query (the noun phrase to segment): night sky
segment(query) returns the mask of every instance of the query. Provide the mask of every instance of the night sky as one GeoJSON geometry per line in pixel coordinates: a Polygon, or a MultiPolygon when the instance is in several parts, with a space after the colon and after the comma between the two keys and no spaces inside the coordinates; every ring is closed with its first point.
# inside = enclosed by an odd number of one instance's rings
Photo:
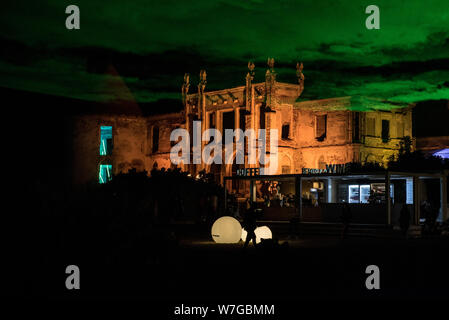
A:
{"type": "Polygon", "coordinates": [[[184,72],[191,73],[191,92],[195,92],[200,68],[206,69],[208,76],[207,90],[244,85],[248,59],[256,63],[256,81],[264,81],[267,57],[274,57],[279,81],[295,82],[295,61],[303,61],[306,80],[302,99],[316,99],[346,96],[368,96],[406,103],[426,100],[449,99],[449,0],[364,1],[310,0],[302,1],[226,0],[222,1],[202,0],[185,1],[175,0],[125,0],[26,1],[17,0],[1,4],[0,86],[92,101],[107,101],[117,99],[135,99],[141,103],[155,102],[159,99],[179,99],[184,72]],[[65,26],[65,7],[71,4],[79,5],[81,13],[81,30],[67,30],[65,26]],[[380,7],[380,30],[368,30],[365,26],[365,7],[374,3],[380,7]]]}

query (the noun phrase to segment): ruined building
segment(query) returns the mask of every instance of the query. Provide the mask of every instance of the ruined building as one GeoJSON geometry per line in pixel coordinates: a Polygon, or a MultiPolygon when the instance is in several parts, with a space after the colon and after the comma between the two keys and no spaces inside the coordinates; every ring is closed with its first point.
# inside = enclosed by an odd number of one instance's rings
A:
{"type": "MultiPolygon", "coordinates": [[[[375,162],[386,164],[390,156],[398,152],[400,140],[405,136],[412,136],[411,108],[386,109],[380,102],[378,106],[370,100],[366,100],[371,104],[362,111],[355,110],[351,105],[352,97],[342,97],[329,99],[297,102],[304,89],[304,79],[302,63],[297,65],[297,73],[298,83],[294,84],[277,82],[273,59],[268,62],[264,83],[253,83],[254,75],[254,64],[250,63],[245,86],[215,91],[206,91],[206,71],[201,71],[197,92],[189,93],[189,75],[185,76],[182,88],[184,109],[183,114],[175,114],[148,119],[150,151],[150,167],[170,167],[170,149],[174,142],[169,142],[170,132],[177,127],[186,128],[191,134],[193,121],[201,121],[201,131],[214,127],[223,133],[225,129],[264,129],[277,129],[279,138],[278,143],[278,174],[301,173],[303,168],[311,168],[324,169],[326,164],[344,164],[350,162],[375,162]]],[[[224,176],[235,174],[238,169],[244,167],[255,167],[259,165],[234,165],[219,164],[205,165],[206,164],[184,166],[183,169],[188,170],[194,175],[201,170],[214,173],[221,183],[224,176]]],[[[246,154],[245,163],[248,163],[246,154]]]]}
{"type": "MultiPolygon", "coordinates": [[[[339,97],[320,100],[302,101],[301,95],[305,87],[305,79],[302,62],[296,65],[297,84],[277,82],[273,59],[268,59],[268,67],[265,73],[265,82],[254,83],[255,65],[249,62],[245,85],[214,91],[207,91],[207,71],[201,70],[199,83],[191,90],[190,76],[186,73],[182,87],[182,101],[184,107],[183,111],[156,115],[122,114],[79,116],[74,126],[76,157],[73,170],[76,182],[98,179],[103,183],[119,172],[125,172],[132,168],[149,171],[153,168],[169,168],[174,167],[170,160],[170,149],[176,142],[170,140],[170,133],[177,128],[183,128],[191,133],[193,121],[201,121],[201,132],[213,127],[222,132],[226,129],[274,129],[278,129],[278,165],[277,174],[301,173],[304,168],[323,169],[328,165],[356,162],[376,162],[386,165],[391,155],[397,154],[400,140],[407,136],[412,137],[412,114],[410,106],[402,106],[394,108],[374,99],[357,100],[353,97],[339,97]]],[[[248,164],[246,153],[244,164],[178,165],[195,176],[202,170],[213,173],[217,182],[223,183],[223,177],[235,174],[238,169],[261,166],[248,164]]]]}

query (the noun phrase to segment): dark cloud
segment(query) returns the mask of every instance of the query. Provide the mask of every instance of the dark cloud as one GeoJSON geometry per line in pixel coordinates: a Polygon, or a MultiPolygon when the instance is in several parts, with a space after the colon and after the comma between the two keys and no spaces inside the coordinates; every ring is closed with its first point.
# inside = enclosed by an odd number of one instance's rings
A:
{"type": "Polygon", "coordinates": [[[81,0],[77,3],[81,10],[81,31],[69,31],[64,28],[66,2],[54,0],[34,2],[17,1],[5,4],[1,13],[0,26],[4,32],[0,54],[0,86],[97,101],[105,101],[129,94],[117,88],[117,83],[123,82],[137,101],[147,103],[163,99],[178,99],[184,72],[191,73],[192,83],[196,83],[200,69],[206,69],[208,74],[208,90],[243,85],[248,59],[256,62],[256,81],[263,81],[268,56],[275,56],[279,81],[296,82],[294,66],[298,60],[304,60],[306,84],[302,99],[315,99],[339,96],[373,96],[398,102],[412,102],[430,99],[448,99],[449,23],[447,14],[449,7],[447,0],[413,1],[394,2],[383,0],[377,1],[381,11],[381,30],[368,30],[364,27],[366,2],[362,1],[307,0],[303,1],[266,1],[262,0],[242,1],[233,0],[221,1],[197,0],[188,2],[173,0],[150,1],[146,0],[125,1],[111,0],[107,2],[81,0]],[[119,77],[108,72],[111,66],[118,72],[119,77]]]}

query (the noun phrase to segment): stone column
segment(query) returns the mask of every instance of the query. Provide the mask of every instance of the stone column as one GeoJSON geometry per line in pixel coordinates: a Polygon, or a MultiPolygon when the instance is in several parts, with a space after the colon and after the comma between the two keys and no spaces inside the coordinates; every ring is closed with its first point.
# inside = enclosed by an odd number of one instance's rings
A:
{"type": "Polygon", "coordinates": [[[240,109],[241,108],[238,107],[234,108],[234,112],[235,126],[234,124],[235,129],[239,129],[240,127],[240,109]]]}
{"type": "MultiPolygon", "coordinates": [[[[205,89],[207,81],[206,80],[207,75],[205,70],[201,70],[200,73],[200,77],[198,87],[198,111],[199,119],[201,122],[201,130],[200,137],[201,153],[204,148],[205,144],[205,143],[202,139],[202,135],[205,130],[205,126],[206,108],[206,100],[205,89]]],[[[198,165],[198,169],[197,171],[204,169],[204,165],[202,161],[201,160],[201,164],[198,165]]]]}
{"type": "MultiPolygon", "coordinates": [[[[192,146],[191,141],[193,141],[191,135],[190,137],[191,121],[190,123],[191,116],[186,111],[185,120],[185,129],[189,134],[189,153],[190,151],[189,161],[193,160],[192,159],[192,146]]],[[[185,163],[183,163],[183,171],[189,171],[190,165],[185,163]]]]}
{"type": "MultiPolygon", "coordinates": [[[[204,93],[202,96],[202,103],[201,101],[202,108],[200,120],[201,122],[201,154],[205,147],[206,143],[207,142],[203,141],[202,136],[206,129],[207,129],[206,124],[206,119],[204,118],[207,118],[206,109],[206,97],[204,93]]],[[[200,166],[200,170],[202,170],[206,168],[206,165],[205,165],[202,160],[200,166]]]]}
{"type": "Polygon", "coordinates": [[[336,203],[337,201],[337,185],[334,179],[330,178],[328,178],[327,181],[328,186],[327,191],[327,197],[328,203],[336,203]]]}

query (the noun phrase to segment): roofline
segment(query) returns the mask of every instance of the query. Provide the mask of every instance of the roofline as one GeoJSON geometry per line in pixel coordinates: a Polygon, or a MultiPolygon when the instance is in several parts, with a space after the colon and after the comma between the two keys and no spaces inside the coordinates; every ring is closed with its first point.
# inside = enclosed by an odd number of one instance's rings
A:
{"type": "MultiPolygon", "coordinates": [[[[229,92],[237,92],[242,91],[247,87],[243,85],[241,86],[235,87],[227,89],[223,89],[211,91],[206,91],[205,94],[207,95],[211,95],[224,93],[229,92]]],[[[300,85],[299,84],[295,84],[282,82],[276,82],[276,86],[277,85],[284,87],[289,87],[296,88],[300,85]]],[[[258,82],[260,83],[255,83],[251,84],[254,86],[258,86],[263,85],[266,83],[264,82],[258,82]]],[[[187,97],[192,97],[198,95],[198,93],[192,93],[187,95],[187,97]]]]}
{"type": "MultiPolygon", "coordinates": [[[[313,100],[298,101],[294,103],[294,107],[299,109],[300,108],[314,107],[317,108],[327,108],[331,107],[327,104],[334,103],[339,103],[338,105],[332,106],[337,111],[359,111],[356,109],[351,109],[353,103],[352,99],[358,96],[344,96],[342,97],[336,97],[323,99],[313,100]]],[[[387,112],[396,112],[399,110],[408,110],[413,108],[414,104],[401,104],[380,99],[373,97],[362,97],[372,101],[379,101],[379,107],[367,107],[364,112],[376,111],[387,112]],[[397,106],[396,108],[388,109],[383,108],[381,104],[388,104],[397,106]]],[[[356,103],[358,101],[353,101],[356,103]]]]}

